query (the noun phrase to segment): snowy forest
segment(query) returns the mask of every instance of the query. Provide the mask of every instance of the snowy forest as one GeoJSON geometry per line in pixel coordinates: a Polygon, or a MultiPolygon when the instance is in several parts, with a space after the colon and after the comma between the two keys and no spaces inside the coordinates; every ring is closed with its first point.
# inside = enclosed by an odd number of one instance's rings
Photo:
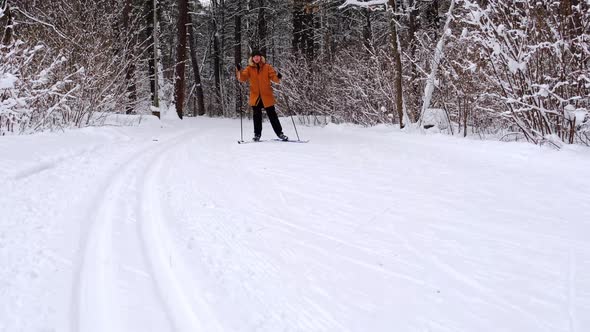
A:
{"type": "Polygon", "coordinates": [[[538,144],[590,144],[590,0],[231,0],[192,1],[188,0],[0,0],[0,135],[28,133],[100,124],[106,113],[157,114],[168,109],[176,111],[180,118],[189,116],[234,117],[247,108],[246,88],[235,80],[235,67],[245,65],[251,50],[261,50],[268,60],[283,76],[283,82],[276,87],[279,112],[284,115],[297,114],[300,121],[309,123],[344,122],[370,126],[387,123],[404,128],[417,128],[449,134],[507,141],[526,141],[538,144]]]}

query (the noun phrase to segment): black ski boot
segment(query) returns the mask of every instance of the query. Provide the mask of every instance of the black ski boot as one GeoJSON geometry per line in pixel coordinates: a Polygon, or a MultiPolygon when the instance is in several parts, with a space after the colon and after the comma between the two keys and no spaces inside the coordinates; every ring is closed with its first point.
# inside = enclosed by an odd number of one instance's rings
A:
{"type": "Polygon", "coordinates": [[[284,141],[288,141],[288,137],[285,135],[281,133],[279,136],[278,136],[280,140],[284,141]]]}

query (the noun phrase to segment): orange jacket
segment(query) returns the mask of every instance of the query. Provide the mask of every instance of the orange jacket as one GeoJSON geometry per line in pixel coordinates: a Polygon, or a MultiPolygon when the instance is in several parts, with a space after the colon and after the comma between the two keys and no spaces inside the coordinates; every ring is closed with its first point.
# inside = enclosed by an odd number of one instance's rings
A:
{"type": "Polygon", "coordinates": [[[276,102],[274,96],[271,81],[279,84],[280,81],[274,68],[269,64],[267,64],[265,58],[261,56],[261,60],[257,66],[249,57],[247,68],[237,72],[237,77],[239,81],[244,82],[249,80],[250,84],[249,106],[255,106],[259,96],[260,96],[265,107],[273,106],[276,102]]]}

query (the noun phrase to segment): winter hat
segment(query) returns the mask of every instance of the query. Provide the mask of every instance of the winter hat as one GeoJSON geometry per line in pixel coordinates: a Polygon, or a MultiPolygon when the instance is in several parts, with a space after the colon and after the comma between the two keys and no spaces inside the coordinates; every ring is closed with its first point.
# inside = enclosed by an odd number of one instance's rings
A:
{"type": "Polygon", "coordinates": [[[255,55],[263,56],[263,54],[258,50],[253,50],[251,53],[251,57],[257,56],[255,55]]]}

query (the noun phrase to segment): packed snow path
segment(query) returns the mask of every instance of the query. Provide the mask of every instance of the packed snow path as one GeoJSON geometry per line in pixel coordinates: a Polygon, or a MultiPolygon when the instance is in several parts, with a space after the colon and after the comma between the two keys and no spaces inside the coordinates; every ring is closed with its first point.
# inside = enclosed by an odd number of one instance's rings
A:
{"type": "MultiPolygon", "coordinates": [[[[472,141],[453,137],[408,135],[387,127],[366,129],[349,126],[299,127],[301,137],[312,139],[310,144],[236,144],[239,121],[201,118],[163,124],[151,121],[137,128],[86,129],[59,134],[0,138],[0,182],[4,184],[0,202],[0,331],[485,331],[590,331],[590,179],[587,175],[590,158],[588,149],[575,147],[559,152],[530,145],[472,141]]],[[[266,122],[263,135],[270,139],[272,131],[266,122]]],[[[282,121],[288,135],[294,136],[287,121],[282,121]]]]}

